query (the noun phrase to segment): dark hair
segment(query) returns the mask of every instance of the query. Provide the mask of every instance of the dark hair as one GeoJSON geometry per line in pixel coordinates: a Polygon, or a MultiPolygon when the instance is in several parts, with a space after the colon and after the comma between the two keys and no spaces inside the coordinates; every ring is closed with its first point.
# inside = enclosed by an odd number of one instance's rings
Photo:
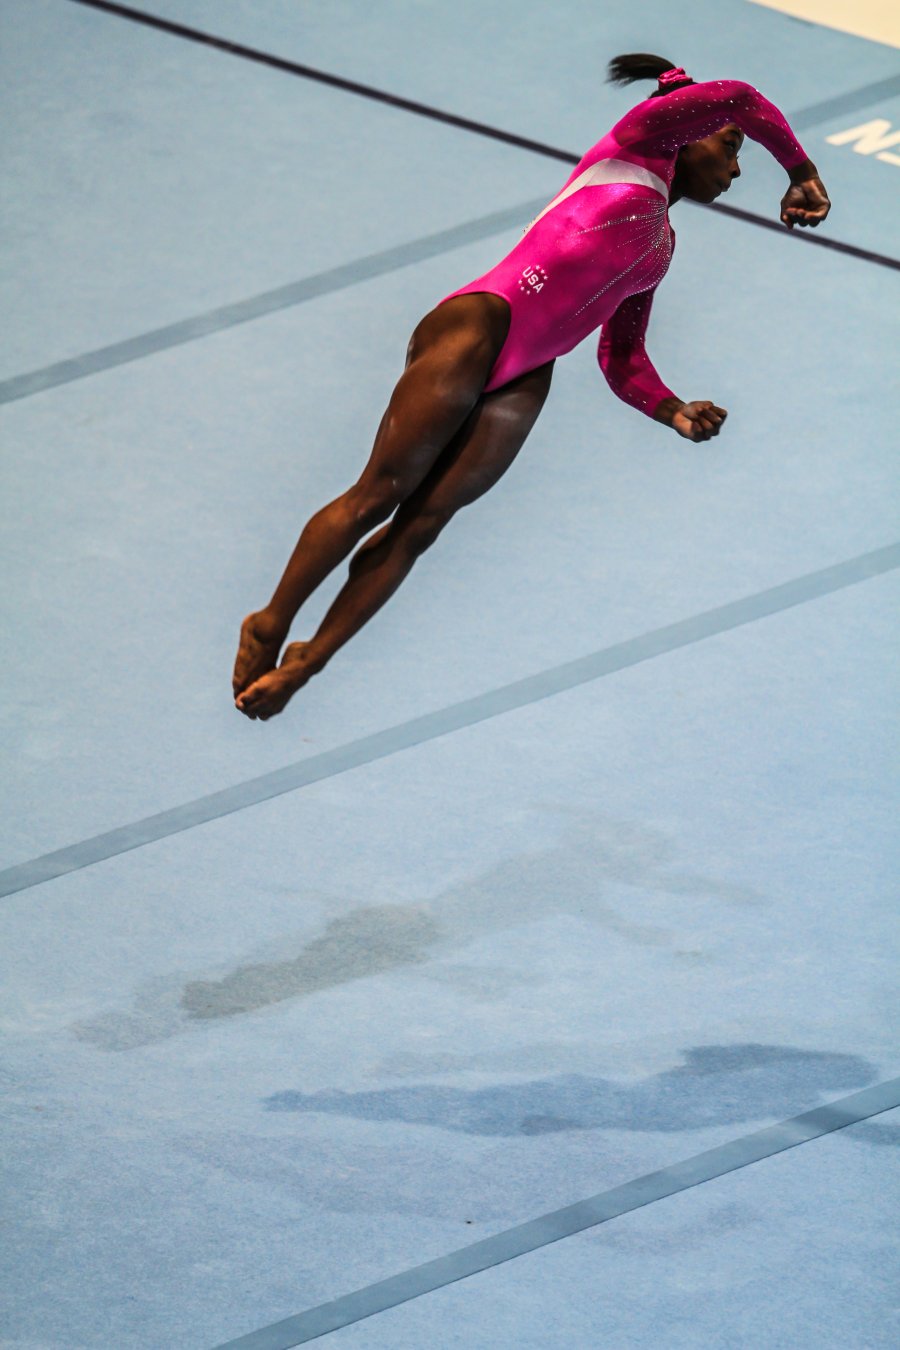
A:
{"type": "MultiPolygon", "coordinates": [[[[664,72],[674,69],[674,63],[665,58],[647,53],[633,53],[616,56],[609,62],[607,82],[623,85],[645,79],[658,79],[664,72]]],[[[693,83],[692,79],[687,76],[684,80],[654,92],[650,97],[662,96],[674,88],[680,88],[693,83]]]]}

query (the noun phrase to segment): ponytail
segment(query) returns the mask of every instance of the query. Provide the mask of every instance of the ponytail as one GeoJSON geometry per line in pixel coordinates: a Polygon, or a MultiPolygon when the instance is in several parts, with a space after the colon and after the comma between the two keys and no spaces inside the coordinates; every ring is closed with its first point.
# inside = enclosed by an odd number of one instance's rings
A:
{"type": "Polygon", "coordinates": [[[661,96],[675,88],[683,87],[694,82],[669,60],[656,55],[645,53],[633,53],[616,56],[609,62],[607,82],[623,85],[645,79],[660,80],[660,86],[650,97],[661,96]],[[670,79],[661,82],[660,77],[670,73],[670,79]]]}

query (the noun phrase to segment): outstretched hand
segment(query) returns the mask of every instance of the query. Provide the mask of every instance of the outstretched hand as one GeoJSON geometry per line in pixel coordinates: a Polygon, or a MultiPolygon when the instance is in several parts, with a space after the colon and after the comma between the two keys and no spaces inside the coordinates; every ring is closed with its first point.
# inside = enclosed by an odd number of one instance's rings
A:
{"type": "Polygon", "coordinates": [[[792,183],[782,199],[780,219],[789,229],[793,229],[795,225],[815,227],[826,218],[830,210],[831,204],[824,186],[820,178],[814,176],[802,181],[792,183]]]}
{"type": "Polygon", "coordinates": [[[727,415],[727,411],[707,400],[685,403],[672,417],[671,426],[682,436],[694,442],[705,441],[718,434],[727,415]]]}

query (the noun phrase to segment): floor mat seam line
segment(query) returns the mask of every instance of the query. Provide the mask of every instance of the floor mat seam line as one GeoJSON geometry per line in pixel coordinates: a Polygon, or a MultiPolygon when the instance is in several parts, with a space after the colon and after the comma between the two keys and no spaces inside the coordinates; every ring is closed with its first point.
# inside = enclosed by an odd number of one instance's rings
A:
{"type": "Polygon", "coordinates": [[[568,691],[598,679],[785,611],[900,567],[900,543],[895,543],[668,625],[428,713],[262,775],[48,853],[0,871],[0,897],[27,890],[108,859],[360,767],[568,691]]]}
{"type": "Polygon", "coordinates": [[[634,1211],[732,1173],[900,1106],[900,1078],[894,1078],[729,1142],[497,1234],[326,1303],[216,1346],[214,1350],[288,1350],[483,1272],[634,1211]]]}

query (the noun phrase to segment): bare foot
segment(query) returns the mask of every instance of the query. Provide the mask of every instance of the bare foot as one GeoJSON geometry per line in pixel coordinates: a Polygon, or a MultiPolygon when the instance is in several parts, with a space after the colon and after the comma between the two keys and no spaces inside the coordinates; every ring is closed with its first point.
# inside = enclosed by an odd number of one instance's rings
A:
{"type": "Polygon", "coordinates": [[[281,664],[251,684],[236,698],[236,708],[251,719],[267,720],[283,711],[289,700],[316,672],[317,667],[309,661],[307,653],[310,643],[295,642],[287,645],[281,664]]]}
{"type": "Polygon", "coordinates": [[[235,698],[241,694],[249,685],[277,666],[278,656],[285,634],[276,628],[261,610],[248,615],[242,622],[239,646],[234,668],[232,684],[235,698]]]}

